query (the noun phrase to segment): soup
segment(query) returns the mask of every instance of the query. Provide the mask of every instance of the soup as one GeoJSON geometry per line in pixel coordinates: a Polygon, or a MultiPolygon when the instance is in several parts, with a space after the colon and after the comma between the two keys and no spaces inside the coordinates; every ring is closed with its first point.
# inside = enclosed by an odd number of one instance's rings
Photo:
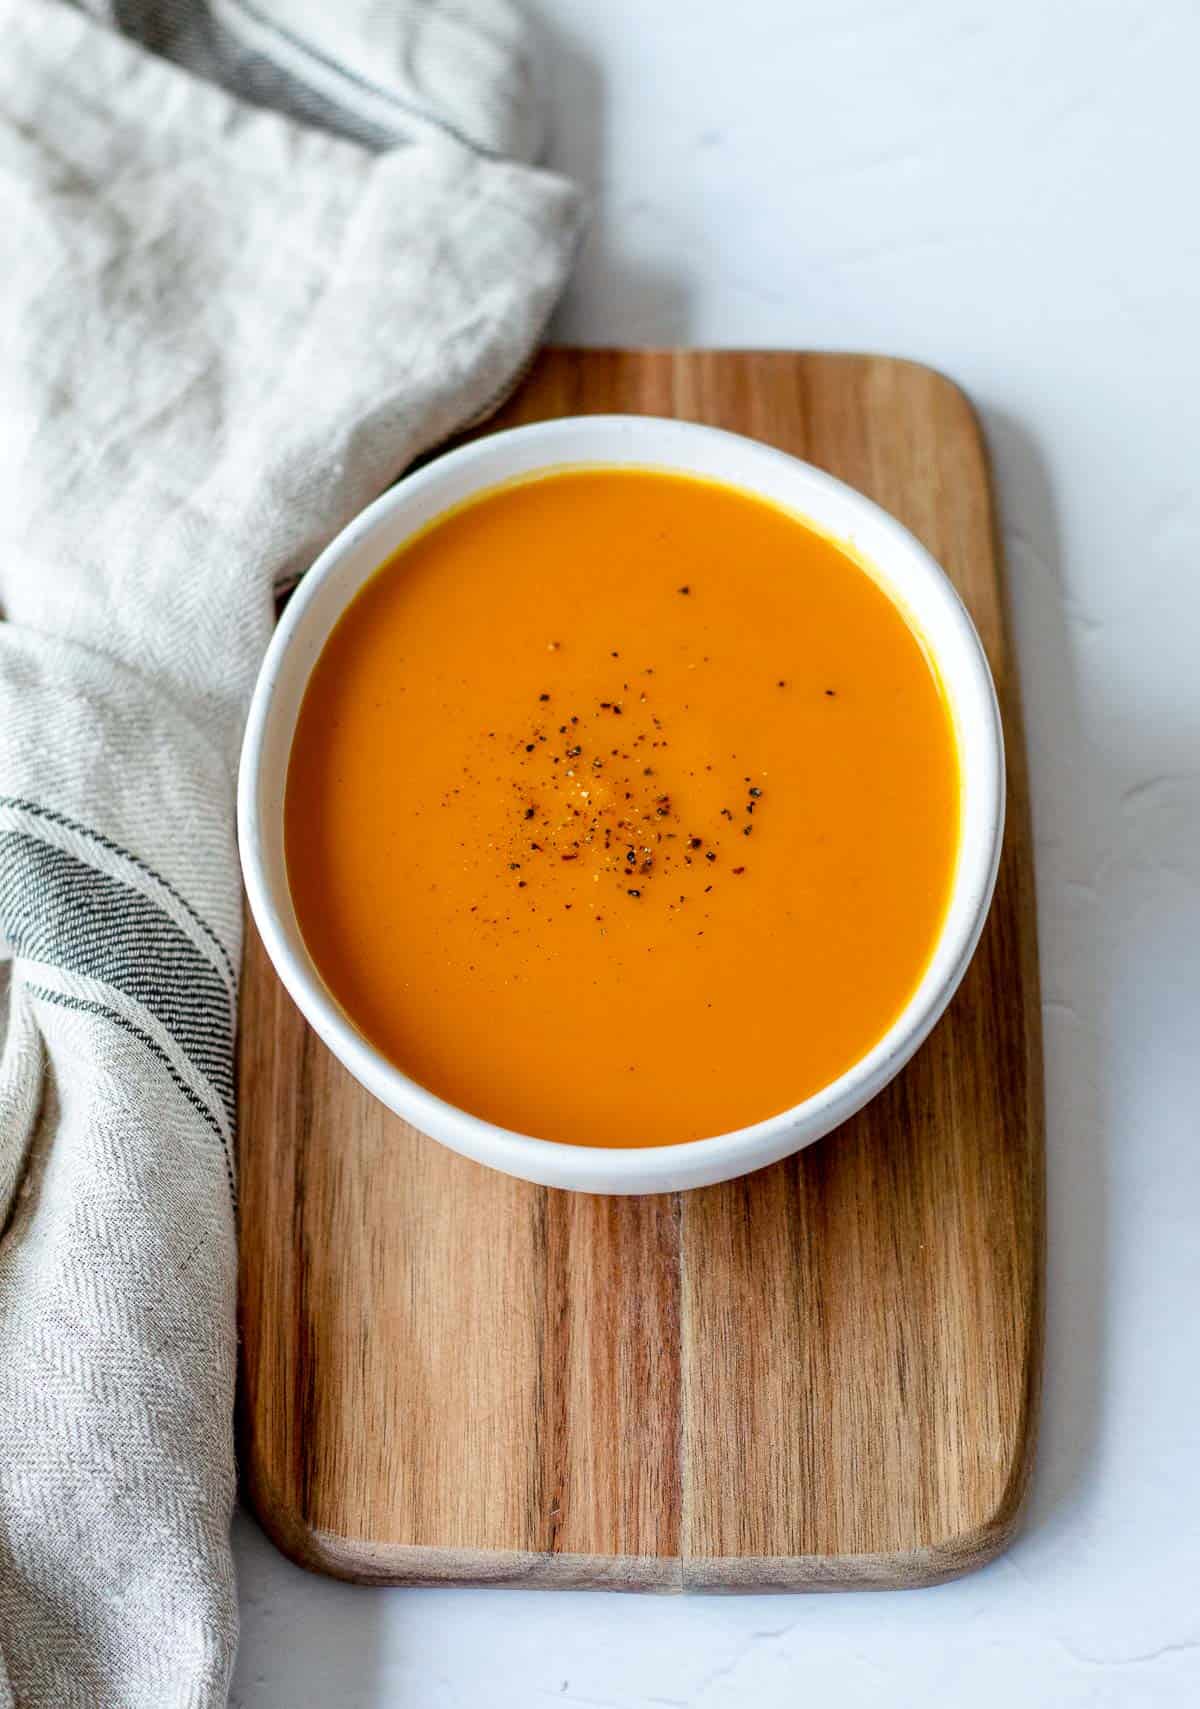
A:
{"type": "Polygon", "coordinates": [[[843,548],[778,507],[718,483],[650,470],[605,468],[562,471],[498,487],[444,517],[400,549],[365,585],[339,620],[313,670],[294,735],[285,798],[286,863],[299,926],[321,977],[360,1033],[413,1079],[469,1113],[533,1137],[596,1146],[674,1144],[730,1131],[780,1113],[834,1080],[879,1041],[912,996],[939,937],[953,879],[959,832],[959,767],[952,719],[934,667],[897,605],[843,548]]]}

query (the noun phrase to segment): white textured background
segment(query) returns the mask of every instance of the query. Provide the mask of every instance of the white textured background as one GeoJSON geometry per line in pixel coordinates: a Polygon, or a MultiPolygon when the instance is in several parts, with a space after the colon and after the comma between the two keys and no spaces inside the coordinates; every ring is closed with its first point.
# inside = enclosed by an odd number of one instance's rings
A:
{"type": "Polygon", "coordinates": [[[527,1709],[543,1701],[619,1709],[968,1704],[974,1709],[1175,1709],[1200,1703],[1200,453],[1200,98],[1200,7],[1192,0],[642,0],[541,0],[554,51],[555,161],[597,192],[597,223],[555,331],[577,341],[844,347],[902,354],[949,372],[980,406],[995,458],[1032,749],[1048,1063],[1050,1214],[1046,1393],[1039,1469],[1026,1533],[1007,1557],[976,1576],[936,1590],[873,1596],[675,1601],[584,1593],[366,1591],[319,1581],[286,1564],[247,1519],[237,1525],[244,1626],[235,1709],[527,1709]]]}

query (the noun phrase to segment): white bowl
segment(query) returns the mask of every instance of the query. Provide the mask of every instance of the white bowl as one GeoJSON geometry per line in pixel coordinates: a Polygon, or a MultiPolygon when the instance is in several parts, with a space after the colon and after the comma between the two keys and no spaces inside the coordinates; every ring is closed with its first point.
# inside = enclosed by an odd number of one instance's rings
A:
{"type": "Polygon", "coordinates": [[[648,417],[594,416],[554,420],[492,435],[452,451],[407,477],[365,510],[322,553],[291,600],[270,644],[252,699],[241,758],[238,805],[240,853],[251,908],[268,953],[284,984],[318,1035],[367,1089],[418,1129],[456,1151],[513,1175],[551,1186],[606,1193],[648,1193],[690,1188],[732,1178],[784,1157],[830,1132],[879,1092],[920,1046],[949,1002],[977,945],[992,895],[1002,839],[1004,804],[1003,737],[993,685],[979,637],[948,578],[918,541],[885,512],[840,481],[796,459],[749,439],[693,424],[648,417]],[[588,464],[658,467],[717,479],[773,500],[852,548],[905,610],[936,662],[954,714],[962,773],[961,839],[950,904],[934,954],[909,1002],[888,1033],[845,1074],[800,1104],[766,1121],[698,1141],[660,1147],[598,1148],[555,1143],[499,1128],[438,1098],[397,1068],[360,1035],[322,981],[306,950],[291,902],[285,864],[283,810],[286,773],[295,724],[311,670],[341,612],[367,579],[404,541],[444,511],[482,490],[531,472],[588,464]]]}

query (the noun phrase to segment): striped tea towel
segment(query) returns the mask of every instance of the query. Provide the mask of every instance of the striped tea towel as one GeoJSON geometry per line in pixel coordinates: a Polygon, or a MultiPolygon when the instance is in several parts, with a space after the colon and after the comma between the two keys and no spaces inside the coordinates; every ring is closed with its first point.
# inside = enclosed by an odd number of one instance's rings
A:
{"type": "Polygon", "coordinates": [[[272,620],[272,590],[301,572],[334,531],[420,452],[495,403],[534,347],[570,264],[578,212],[569,186],[523,162],[538,143],[525,37],[506,0],[175,0],[121,0],[80,9],[50,0],[0,0],[0,1186],[0,1704],[56,1709],[168,1709],[224,1703],[237,1625],[227,1531],[234,1486],[231,1416],[235,1365],[234,1035],[241,932],[232,789],[243,712],[272,620]]]}

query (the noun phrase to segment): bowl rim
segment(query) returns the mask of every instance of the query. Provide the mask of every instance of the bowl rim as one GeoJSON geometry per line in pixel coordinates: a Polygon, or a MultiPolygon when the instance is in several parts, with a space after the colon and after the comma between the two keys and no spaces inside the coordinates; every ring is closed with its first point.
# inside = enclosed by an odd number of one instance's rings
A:
{"type": "MultiPolygon", "coordinates": [[[[840,479],[767,443],[725,430],[666,416],[590,415],[553,418],[487,434],[434,456],[367,505],[324,547],[298,585],[272,635],[251,696],[236,783],[239,853],[249,905],[265,949],[283,984],[315,1032],[366,1089],[424,1134],[500,1171],[542,1184],[600,1192],[653,1192],[726,1180],[778,1160],[840,1125],[879,1092],[927,1038],[959,985],[982,934],[997,876],[1005,818],[1005,742],[995,687],[981,639],[955,586],[923,544],[885,509],[840,479]],[[483,475],[383,550],[376,571],[411,537],[460,505],[510,481],[574,467],[637,467],[689,472],[686,461],[657,459],[649,440],[725,446],[733,457],[786,465],[788,473],[855,513],[917,565],[953,623],[985,715],[988,741],[968,758],[982,791],[984,840],[968,861],[965,821],[945,919],[924,972],[908,1001],[883,1036],[836,1079],[785,1111],[743,1127],[676,1144],[602,1148],[548,1140],[500,1127],[453,1104],[414,1080],[367,1041],[325,985],[310,957],[293,949],[263,857],[264,753],[292,644],[327,579],[363,539],[453,474],[483,475]],[[580,431],[646,445],[646,456],[553,455],[554,447],[580,431]],[[512,475],[493,469],[516,446],[547,449],[545,463],[512,475]],[[928,977],[939,960],[945,964],[936,982],[928,977]]],[[[701,478],[715,480],[781,506],[836,539],[826,525],[736,476],[691,470],[701,478]]],[[[936,664],[958,724],[955,687],[941,667],[941,653],[906,614],[936,664]]],[[[883,565],[843,540],[902,608],[883,565]]],[[[375,569],[358,580],[322,631],[321,647],[346,606],[375,569]]],[[[964,778],[969,764],[960,723],[956,735],[964,778]]]]}

